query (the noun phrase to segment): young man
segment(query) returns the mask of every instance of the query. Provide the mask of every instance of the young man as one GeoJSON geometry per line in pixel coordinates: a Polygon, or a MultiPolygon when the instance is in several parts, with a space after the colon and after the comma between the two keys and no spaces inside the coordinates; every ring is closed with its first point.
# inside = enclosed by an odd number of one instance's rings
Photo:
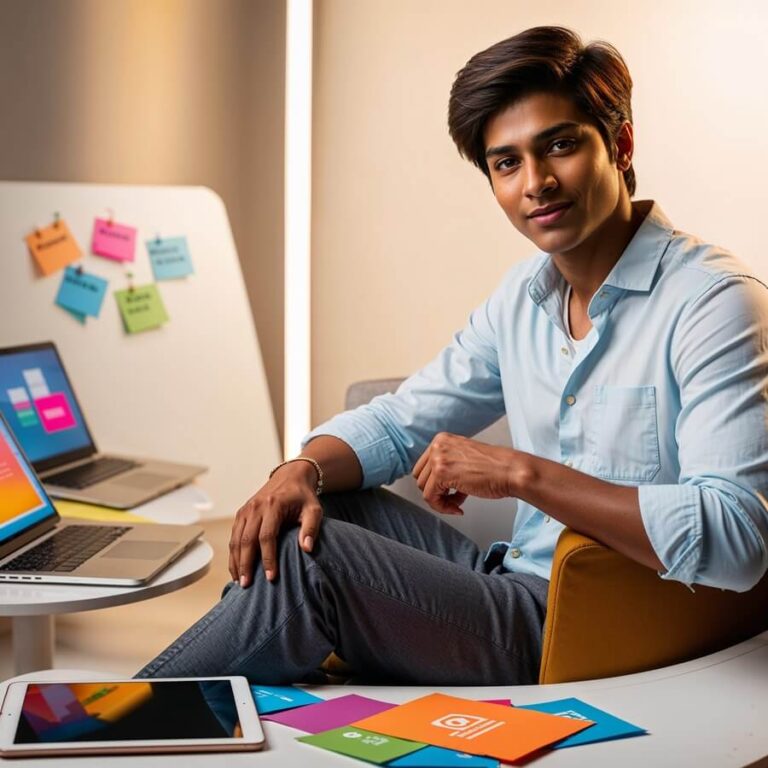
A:
{"type": "Polygon", "coordinates": [[[244,674],[263,683],[303,680],[334,650],[363,676],[424,684],[507,684],[536,682],[549,574],[556,540],[567,525],[676,581],[742,591],[751,588],[766,571],[768,464],[768,292],[729,253],[675,230],[655,202],[633,202],[631,79],[620,54],[606,43],[583,45],[569,29],[540,26],[477,53],[457,76],[450,98],[449,130],[461,153],[481,169],[512,225],[535,245],[540,253],[511,269],[501,284],[434,361],[405,381],[398,391],[324,423],[306,438],[302,456],[276,468],[265,485],[237,512],[230,544],[231,579],[221,602],[139,674],[146,676],[244,674]],[[376,487],[412,470],[428,504],[442,514],[459,514],[466,496],[519,499],[512,537],[482,552],[452,526],[376,487]],[[506,413],[515,448],[484,445],[470,437],[506,413]]]}

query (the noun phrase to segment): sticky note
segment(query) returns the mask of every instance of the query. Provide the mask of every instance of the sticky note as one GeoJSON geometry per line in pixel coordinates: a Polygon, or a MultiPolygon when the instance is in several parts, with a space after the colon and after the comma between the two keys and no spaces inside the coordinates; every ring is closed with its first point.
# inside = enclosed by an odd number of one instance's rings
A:
{"type": "Polygon", "coordinates": [[[527,705],[522,705],[517,708],[539,711],[566,718],[593,721],[595,725],[556,744],[554,748],[563,748],[614,739],[646,734],[646,730],[641,728],[590,705],[576,698],[567,698],[553,701],[527,705]]]}
{"type": "Polygon", "coordinates": [[[186,277],[194,272],[186,238],[181,237],[146,240],[146,245],[149,255],[155,279],[159,281],[186,277]]]}
{"type": "Polygon", "coordinates": [[[514,762],[540,749],[583,730],[592,725],[591,721],[578,721],[534,711],[475,701],[434,693],[373,716],[350,723],[355,727],[386,735],[425,743],[471,754],[494,757],[507,762],[514,762]]]}
{"type": "Polygon", "coordinates": [[[393,761],[389,764],[393,768],[454,768],[499,768],[499,761],[494,758],[485,757],[452,751],[441,747],[428,746],[424,748],[393,761]]]}
{"type": "Polygon", "coordinates": [[[91,250],[94,254],[117,261],[133,261],[135,252],[136,229],[132,227],[107,220],[96,218],[94,222],[91,250]]]}
{"type": "Polygon", "coordinates": [[[297,738],[298,741],[377,764],[382,764],[419,749],[426,745],[381,735],[358,729],[345,726],[339,728],[308,736],[297,738]]]}
{"type": "Polygon", "coordinates": [[[395,705],[355,694],[345,696],[285,712],[266,715],[263,719],[280,723],[313,734],[347,725],[354,720],[370,716],[395,707],[395,705]]]}
{"type": "Polygon", "coordinates": [[[263,715],[296,708],[324,701],[324,699],[313,695],[303,690],[289,686],[284,687],[278,686],[266,686],[250,685],[251,691],[258,712],[263,715]]]}
{"type": "Polygon", "coordinates": [[[34,405],[45,432],[49,434],[77,427],[77,422],[68,400],[67,395],[63,392],[55,392],[34,400],[34,405]]]}
{"type": "Polygon", "coordinates": [[[132,334],[159,327],[169,319],[158,290],[156,284],[148,284],[140,287],[115,291],[115,295],[126,331],[132,334]]]}
{"type": "Polygon", "coordinates": [[[25,239],[30,252],[34,259],[41,273],[46,276],[51,274],[78,260],[82,257],[81,251],[64,220],[59,219],[54,224],[31,233],[25,239]]]}
{"type": "Polygon", "coordinates": [[[56,304],[73,313],[81,315],[97,317],[101,309],[108,284],[108,280],[72,267],[67,267],[62,277],[62,281],[55,300],[56,304]]]}

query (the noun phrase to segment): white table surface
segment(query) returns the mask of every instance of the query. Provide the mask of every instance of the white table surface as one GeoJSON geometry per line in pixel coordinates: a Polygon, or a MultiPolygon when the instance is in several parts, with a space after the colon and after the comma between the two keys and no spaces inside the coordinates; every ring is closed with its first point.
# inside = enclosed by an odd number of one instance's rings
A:
{"type": "MultiPolygon", "coordinates": [[[[57,584],[30,584],[0,583],[0,616],[12,617],[14,665],[17,673],[53,667],[55,637],[54,614],[100,609],[150,599],[185,587],[205,575],[213,555],[211,545],[199,540],[177,560],[145,585],[130,587],[96,586],[57,584]]],[[[193,485],[186,485],[130,511],[158,523],[189,524],[199,521],[202,514],[212,508],[209,498],[201,489],[193,485]]]]}
{"type": "MultiPolygon", "coordinates": [[[[517,705],[574,696],[649,730],[649,735],[548,752],[528,765],[546,768],[673,768],[677,766],[703,768],[766,768],[768,764],[768,632],[715,654],[694,661],[634,675],[584,682],[542,686],[441,688],[368,686],[322,686],[309,689],[325,699],[355,693],[398,703],[438,690],[449,694],[473,699],[508,698],[517,705]]],[[[137,768],[156,766],[182,768],[238,766],[296,768],[340,768],[353,765],[352,759],[296,742],[301,732],[264,720],[267,745],[262,753],[100,757],[97,764],[137,768]]],[[[103,674],[69,670],[53,670],[22,678],[53,680],[106,678],[103,674]]],[[[55,765],[76,768],[86,764],[83,758],[28,759],[16,764],[33,768],[55,765]]],[[[0,684],[0,696],[4,695],[6,683],[0,684]]]]}

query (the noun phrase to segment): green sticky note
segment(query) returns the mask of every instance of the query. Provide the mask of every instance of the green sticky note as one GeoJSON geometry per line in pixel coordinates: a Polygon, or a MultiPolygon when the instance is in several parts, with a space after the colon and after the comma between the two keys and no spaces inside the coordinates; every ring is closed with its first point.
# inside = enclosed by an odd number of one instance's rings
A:
{"type": "Polygon", "coordinates": [[[132,334],[159,327],[169,319],[156,284],[148,284],[143,286],[115,291],[115,295],[126,331],[132,334]]]}
{"type": "Polygon", "coordinates": [[[297,738],[298,741],[313,745],[324,749],[378,764],[383,764],[389,761],[424,748],[425,744],[382,735],[350,726],[345,726],[316,734],[297,738]]]}

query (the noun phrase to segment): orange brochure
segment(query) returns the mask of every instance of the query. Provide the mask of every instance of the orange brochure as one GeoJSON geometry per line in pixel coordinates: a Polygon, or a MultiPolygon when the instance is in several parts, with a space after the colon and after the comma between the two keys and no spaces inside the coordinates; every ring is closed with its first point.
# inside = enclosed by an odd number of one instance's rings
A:
{"type": "Polygon", "coordinates": [[[465,753],[489,756],[508,762],[516,761],[540,749],[583,730],[595,723],[591,721],[578,721],[534,711],[475,701],[434,693],[353,723],[350,725],[386,735],[434,745],[465,753]]]}

